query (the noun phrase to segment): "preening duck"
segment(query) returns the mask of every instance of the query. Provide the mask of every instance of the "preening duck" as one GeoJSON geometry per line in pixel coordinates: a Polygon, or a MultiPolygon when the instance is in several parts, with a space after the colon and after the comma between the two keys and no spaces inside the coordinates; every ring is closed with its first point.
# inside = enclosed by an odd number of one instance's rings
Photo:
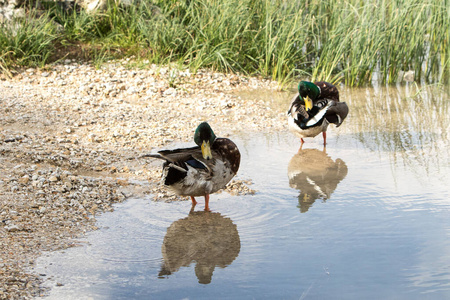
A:
{"type": "Polygon", "coordinates": [[[195,265],[195,274],[200,284],[207,284],[211,283],[214,271],[216,267],[224,268],[231,264],[239,254],[241,246],[239,234],[236,226],[230,218],[222,216],[219,212],[191,211],[187,217],[173,222],[169,227],[163,241],[162,250],[163,263],[159,273],[160,277],[165,277],[177,272],[182,266],[187,267],[191,265],[195,265]]]}
{"type": "Polygon", "coordinates": [[[290,187],[294,188],[300,191],[298,198],[299,207],[301,213],[306,213],[316,200],[320,199],[324,201],[328,200],[336,189],[339,183],[347,176],[348,170],[346,163],[342,159],[338,158],[334,160],[327,154],[325,149],[321,151],[317,149],[300,149],[291,159],[288,165],[288,175],[290,187]]]}
{"type": "Polygon", "coordinates": [[[194,142],[198,145],[190,148],[182,148],[171,150],[162,150],[155,154],[144,155],[143,157],[152,157],[165,160],[163,167],[163,183],[177,194],[183,196],[190,196],[194,206],[197,203],[195,197],[201,196],[205,196],[205,211],[209,211],[209,195],[225,187],[228,182],[235,176],[239,168],[240,162],[240,153],[237,146],[230,139],[224,138],[217,138],[209,124],[203,121],[196,129],[194,135],[194,142]]]}
{"type": "Polygon", "coordinates": [[[299,93],[294,96],[288,111],[288,126],[291,131],[301,138],[301,143],[304,143],[303,137],[316,137],[321,131],[323,135],[324,145],[326,144],[326,131],[329,124],[332,123],[339,127],[347,116],[349,110],[347,104],[339,101],[339,93],[337,88],[333,84],[326,82],[315,82],[301,81],[298,86],[299,93]]]}

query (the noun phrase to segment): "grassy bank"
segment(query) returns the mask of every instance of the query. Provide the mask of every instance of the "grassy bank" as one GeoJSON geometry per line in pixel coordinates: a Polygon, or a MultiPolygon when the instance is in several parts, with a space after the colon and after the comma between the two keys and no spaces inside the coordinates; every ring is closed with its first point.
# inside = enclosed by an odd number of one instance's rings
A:
{"type": "Polygon", "coordinates": [[[301,77],[333,81],[343,81],[350,86],[370,83],[374,78],[385,83],[397,82],[402,71],[414,70],[417,80],[447,83],[450,77],[450,0],[304,0],[300,1],[262,0],[144,0],[129,8],[118,7],[112,1],[105,12],[96,14],[72,11],[68,12],[56,7],[51,8],[37,19],[18,20],[21,26],[0,27],[0,69],[7,70],[15,65],[28,66],[42,66],[76,47],[80,50],[74,54],[85,56],[98,64],[107,59],[132,55],[156,63],[174,63],[187,66],[192,70],[207,67],[222,71],[231,71],[274,78],[282,83],[301,77]]]}

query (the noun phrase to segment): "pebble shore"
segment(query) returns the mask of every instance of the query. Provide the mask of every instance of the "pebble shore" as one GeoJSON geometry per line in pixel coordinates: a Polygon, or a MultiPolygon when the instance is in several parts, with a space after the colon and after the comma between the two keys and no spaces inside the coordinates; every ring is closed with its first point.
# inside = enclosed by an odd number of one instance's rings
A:
{"type": "MultiPolygon", "coordinates": [[[[224,74],[203,70],[194,74],[165,66],[148,65],[140,69],[130,60],[112,61],[97,69],[91,64],[66,60],[45,69],[26,69],[10,78],[0,75],[0,299],[28,299],[45,294],[40,285],[41,277],[29,271],[42,251],[52,251],[77,246],[77,239],[87,232],[96,229],[95,217],[99,214],[113,211],[113,204],[134,196],[146,196],[155,201],[189,200],[172,195],[160,185],[161,161],[137,159],[140,155],[171,146],[178,142],[192,142],[193,131],[200,122],[207,120],[218,136],[227,137],[243,130],[250,131],[287,130],[284,109],[273,109],[264,100],[239,98],[233,91],[262,89],[275,91],[279,88],[275,82],[232,74],[224,74]]],[[[231,194],[252,194],[251,181],[237,176],[225,189],[231,194]]]]}

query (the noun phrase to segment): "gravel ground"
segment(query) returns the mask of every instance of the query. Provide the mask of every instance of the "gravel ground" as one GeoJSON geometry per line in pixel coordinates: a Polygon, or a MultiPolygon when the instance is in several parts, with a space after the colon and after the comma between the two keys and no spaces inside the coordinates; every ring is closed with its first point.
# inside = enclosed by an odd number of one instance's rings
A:
{"type": "MultiPolygon", "coordinates": [[[[0,299],[27,299],[46,293],[41,287],[39,275],[29,273],[36,258],[43,251],[51,251],[76,246],[78,238],[88,231],[96,229],[95,215],[113,210],[113,204],[134,196],[149,194],[156,201],[188,200],[172,195],[160,186],[161,162],[147,159],[138,161],[137,156],[170,146],[176,142],[191,142],[196,125],[207,119],[218,136],[226,137],[241,131],[286,130],[284,109],[273,109],[264,100],[239,98],[233,93],[240,90],[277,90],[276,83],[260,79],[202,71],[196,74],[154,65],[141,69],[134,66],[131,60],[112,62],[97,70],[89,64],[66,60],[60,64],[43,70],[29,69],[17,74],[10,80],[0,73],[0,299]]],[[[250,180],[237,178],[226,188],[229,193],[253,193],[250,180]]]]}

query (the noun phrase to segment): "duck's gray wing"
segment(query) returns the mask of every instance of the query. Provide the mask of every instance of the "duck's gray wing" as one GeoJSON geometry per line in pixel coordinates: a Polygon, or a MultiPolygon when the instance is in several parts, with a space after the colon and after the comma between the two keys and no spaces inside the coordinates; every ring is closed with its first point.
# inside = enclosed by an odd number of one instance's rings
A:
{"type": "Polygon", "coordinates": [[[329,123],[332,123],[336,125],[336,127],[339,127],[347,116],[349,111],[349,109],[346,103],[344,102],[335,102],[335,105],[332,106],[327,110],[326,117],[329,123]]]}

